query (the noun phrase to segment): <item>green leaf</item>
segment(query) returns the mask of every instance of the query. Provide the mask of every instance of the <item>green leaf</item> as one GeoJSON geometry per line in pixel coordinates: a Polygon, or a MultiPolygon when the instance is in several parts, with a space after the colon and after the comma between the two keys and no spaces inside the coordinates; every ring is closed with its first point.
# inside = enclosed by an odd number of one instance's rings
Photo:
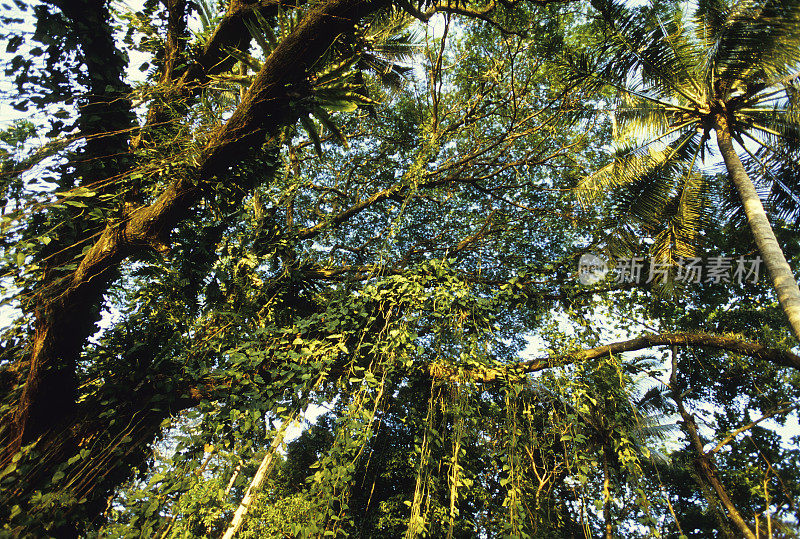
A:
{"type": "Polygon", "coordinates": [[[312,120],[307,116],[301,116],[300,121],[305,130],[308,134],[312,141],[316,152],[318,156],[322,156],[322,149],[320,136],[316,126],[312,120]]]}
{"type": "Polygon", "coordinates": [[[97,192],[96,192],[84,187],[78,187],[68,192],[69,196],[80,197],[93,197],[97,195],[97,192]]]}

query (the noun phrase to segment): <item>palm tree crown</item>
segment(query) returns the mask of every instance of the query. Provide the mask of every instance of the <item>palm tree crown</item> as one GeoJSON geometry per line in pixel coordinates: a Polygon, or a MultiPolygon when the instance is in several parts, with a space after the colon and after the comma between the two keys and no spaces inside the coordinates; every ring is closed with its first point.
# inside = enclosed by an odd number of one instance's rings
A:
{"type": "Polygon", "coordinates": [[[699,0],[691,17],[676,3],[667,8],[655,5],[643,11],[633,11],[611,0],[597,3],[606,30],[600,67],[594,71],[594,78],[619,90],[614,129],[616,138],[639,143],[623,150],[612,163],[581,181],[577,192],[584,201],[598,198],[609,189],[623,186],[632,192],[630,214],[650,223],[672,217],[656,239],[656,257],[671,259],[691,251],[708,186],[696,169],[710,144],[714,143],[724,162],[760,252],[795,335],[800,339],[800,290],[767,219],[762,202],[751,177],[755,178],[772,207],[786,215],[800,212],[800,108],[800,0],[771,0],[753,1],[699,0]]]}

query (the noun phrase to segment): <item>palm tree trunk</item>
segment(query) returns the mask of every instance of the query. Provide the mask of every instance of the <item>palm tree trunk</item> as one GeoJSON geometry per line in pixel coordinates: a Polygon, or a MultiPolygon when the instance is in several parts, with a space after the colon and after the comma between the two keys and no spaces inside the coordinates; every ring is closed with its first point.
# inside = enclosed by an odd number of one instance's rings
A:
{"type": "Polygon", "coordinates": [[[722,113],[715,115],[715,128],[718,146],[731,179],[737,190],[745,211],[750,227],[763,260],[769,272],[780,303],[788,319],[793,332],[800,340],[800,290],[795,277],[776,239],[760,199],[733,146],[727,118],[722,113]]]}

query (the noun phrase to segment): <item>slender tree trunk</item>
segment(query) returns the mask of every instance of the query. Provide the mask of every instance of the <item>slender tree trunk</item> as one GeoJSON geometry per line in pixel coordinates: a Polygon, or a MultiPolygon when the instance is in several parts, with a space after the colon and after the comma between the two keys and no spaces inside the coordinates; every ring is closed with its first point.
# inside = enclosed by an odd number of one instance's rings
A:
{"type": "Polygon", "coordinates": [[[734,148],[728,121],[724,114],[720,113],[715,116],[715,127],[718,146],[731,179],[737,190],[758,248],[771,277],[781,305],[788,319],[793,332],[800,340],[800,290],[792,270],[786,260],[781,247],[778,243],[756,190],[734,148]]]}
{"type": "Polygon", "coordinates": [[[232,489],[237,478],[241,470],[244,462],[240,459],[228,483],[224,492],[225,496],[229,494],[232,489]]]}
{"type": "Polygon", "coordinates": [[[613,539],[613,527],[611,517],[611,490],[609,466],[609,449],[606,443],[603,448],[603,475],[604,479],[603,484],[603,513],[605,528],[604,539],[613,539]]]}
{"type": "Polygon", "coordinates": [[[695,468],[698,474],[714,491],[727,512],[730,519],[740,531],[743,537],[750,539],[757,539],[755,535],[731,500],[724,486],[718,478],[713,460],[713,456],[708,454],[704,451],[702,442],[697,431],[697,427],[693,417],[685,409],[680,398],[675,400],[691,443],[696,453],[695,462],[695,468]]]}
{"type": "Polygon", "coordinates": [[[729,503],[725,509],[731,509],[735,515],[740,515],[728,498],[723,486],[717,481],[713,488],[708,479],[709,474],[715,475],[713,464],[703,450],[703,445],[698,435],[693,416],[688,413],[683,405],[682,392],[685,387],[678,384],[678,367],[677,346],[671,346],[671,369],[669,385],[672,395],[682,419],[681,429],[686,435],[698,455],[704,457],[708,466],[702,467],[698,465],[698,458],[694,462],[694,469],[690,472],[710,506],[719,524],[719,530],[724,537],[731,538],[735,537],[729,521],[720,509],[720,499],[718,495],[720,490],[729,503]],[[712,491],[716,491],[717,496],[712,491]]]}
{"type": "Polygon", "coordinates": [[[267,477],[273,463],[275,454],[278,448],[282,443],[286,430],[294,421],[296,415],[293,415],[290,419],[284,420],[270,447],[262,460],[262,461],[231,520],[229,526],[223,535],[221,539],[232,539],[239,530],[244,522],[244,519],[256,494],[260,489],[263,483],[267,477]]]}

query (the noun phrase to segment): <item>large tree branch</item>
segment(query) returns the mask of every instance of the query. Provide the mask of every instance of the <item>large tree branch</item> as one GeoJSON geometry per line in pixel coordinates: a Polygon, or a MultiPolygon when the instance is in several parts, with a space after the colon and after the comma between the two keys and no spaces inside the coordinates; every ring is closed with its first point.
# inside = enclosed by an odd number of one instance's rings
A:
{"type": "MultiPolygon", "coordinates": [[[[293,96],[303,85],[311,67],[329,48],[340,35],[351,29],[362,16],[385,5],[385,0],[330,0],[312,9],[294,30],[270,54],[239,106],[228,121],[214,134],[201,155],[198,166],[173,182],[153,204],[134,210],[122,223],[109,225],[83,257],[77,268],[64,282],[57,295],[47,307],[46,323],[39,328],[33,342],[28,381],[16,414],[10,452],[15,452],[23,441],[29,441],[40,433],[57,425],[66,415],[61,402],[54,408],[39,390],[37,372],[53,368],[56,373],[75,364],[81,346],[91,331],[92,309],[100,303],[104,292],[122,260],[150,248],[165,250],[171,230],[189,214],[188,210],[200,199],[205,187],[230,168],[253,148],[260,146],[269,135],[295,117],[290,103],[293,96]],[[30,433],[27,420],[33,406],[42,423],[30,433]],[[64,350],[64,338],[75,344],[64,350]]],[[[63,388],[68,395],[75,391],[70,388],[63,388]]]]}
{"type": "Polygon", "coordinates": [[[732,336],[718,335],[706,333],[662,333],[646,335],[636,338],[582,351],[567,355],[536,359],[520,363],[519,368],[525,372],[533,372],[560,365],[595,359],[625,352],[640,350],[657,346],[706,347],[729,351],[742,355],[784,366],[800,370],[800,357],[788,351],[764,346],[758,343],[748,342],[732,336]]]}
{"type": "MultiPolygon", "coordinates": [[[[200,197],[205,185],[215,180],[215,176],[226,171],[251,149],[261,144],[270,133],[274,133],[294,116],[289,103],[293,89],[304,81],[310,67],[326,51],[339,35],[349,29],[364,14],[378,9],[386,2],[365,0],[334,0],[320,5],[309,13],[295,30],[281,42],[267,59],[242,101],[225,125],[216,132],[202,153],[198,167],[187,177],[178,179],[165,190],[153,204],[134,211],[123,225],[108,227],[99,240],[87,253],[71,280],[73,287],[99,276],[133,251],[146,245],[164,250],[167,236],[173,227],[185,217],[186,212],[200,197]]],[[[248,10],[241,6],[230,12],[230,18],[240,17],[248,10]]],[[[279,2],[265,2],[257,5],[278,6],[279,2]]]]}
{"type": "MultiPolygon", "coordinates": [[[[587,361],[617,354],[659,346],[706,347],[723,350],[784,366],[800,370],[800,357],[788,351],[764,346],[758,343],[749,342],[730,336],[701,333],[661,333],[641,336],[637,338],[559,356],[553,356],[526,361],[500,368],[485,368],[471,371],[468,376],[475,382],[482,383],[518,378],[525,373],[530,373],[583,361],[587,361]]],[[[437,378],[450,378],[457,375],[451,368],[438,365],[431,365],[431,374],[437,378]]]]}

